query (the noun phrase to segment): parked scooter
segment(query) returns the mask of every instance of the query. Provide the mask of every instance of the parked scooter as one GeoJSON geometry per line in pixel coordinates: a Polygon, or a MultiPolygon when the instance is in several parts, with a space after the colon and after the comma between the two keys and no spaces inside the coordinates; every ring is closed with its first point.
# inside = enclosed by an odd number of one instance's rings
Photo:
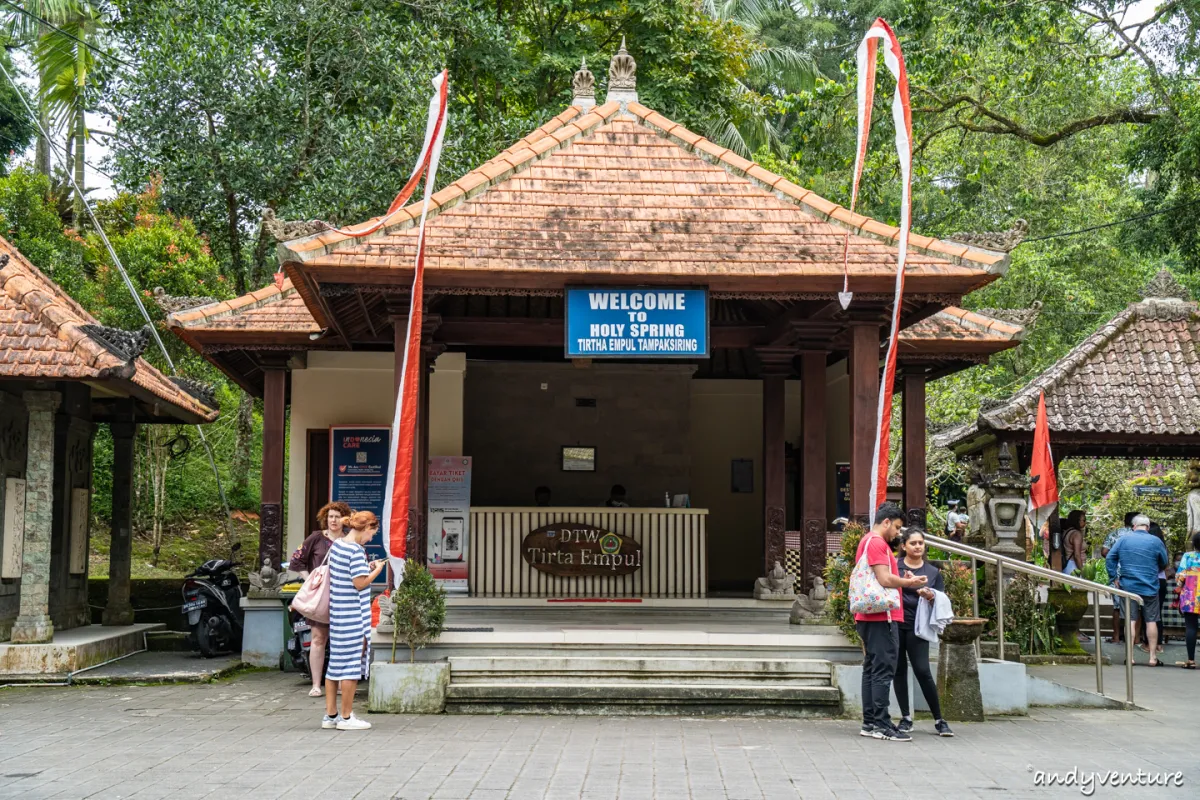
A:
{"type": "Polygon", "coordinates": [[[186,576],[182,590],[183,600],[182,612],[186,618],[191,641],[203,657],[211,657],[222,652],[240,652],[242,644],[244,612],[239,604],[242,594],[239,581],[234,571],[234,558],[240,547],[240,543],[234,543],[229,559],[211,559],[186,576]]]}
{"type": "MultiPolygon", "coordinates": [[[[293,633],[286,645],[286,650],[291,662],[292,668],[299,671],[307,678],[312,678],[311,663],[311,650],[312,642],[311,627],[309,621],[297,612],[289,610],[287,614],[293,633]]],[[[324,664],[328,664],[329,647],[327,642],[325,646],[326,650],[324,664]]],[[[290,599],[284,601],[286,606],[290,599]]]]}

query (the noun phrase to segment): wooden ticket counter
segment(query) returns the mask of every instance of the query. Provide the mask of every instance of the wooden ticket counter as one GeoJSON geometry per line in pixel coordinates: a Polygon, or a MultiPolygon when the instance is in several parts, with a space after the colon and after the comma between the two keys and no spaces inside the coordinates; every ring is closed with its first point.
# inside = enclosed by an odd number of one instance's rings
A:
{"type": "Polygon", "coordinates": [[[707,586],[707,510],[662,508],[526,507],[476,507],[471,509],[469,575],[470,594],[481,597],[615,598],[704,598],[707,586]]]}

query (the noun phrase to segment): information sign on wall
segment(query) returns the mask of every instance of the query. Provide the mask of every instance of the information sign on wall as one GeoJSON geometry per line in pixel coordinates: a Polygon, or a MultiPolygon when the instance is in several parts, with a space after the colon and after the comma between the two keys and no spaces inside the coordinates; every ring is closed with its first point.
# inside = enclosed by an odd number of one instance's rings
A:
{"type": "Polygon", "coordinates": [[[470,504],[471,458],[458,456],[446,457],[430,457],[428,468],[428,515],[427,562],[431,574],[446,591],[465,593],[468,589],[468,567],[470,532],[470,504]]]}
{"type": "Polygon", "coordinates": [[[566,292],[566,357],[681,358],[709,357],[707,289],[644,288],[568,288],[566,292]]]}
{"type": "MultiPolygon", "coordinates": [[[[382,539],[387,535],[386,527],[382,522],[391,429],[386,426],[330,426],[330,500],[346,503],[353,511],[372,511],[381,521],[380,531],[366,547],[368,561],[386,557],[382,539]]],[[[383,583],[387,580],[383,571],[376,582],[383,583]]]]}

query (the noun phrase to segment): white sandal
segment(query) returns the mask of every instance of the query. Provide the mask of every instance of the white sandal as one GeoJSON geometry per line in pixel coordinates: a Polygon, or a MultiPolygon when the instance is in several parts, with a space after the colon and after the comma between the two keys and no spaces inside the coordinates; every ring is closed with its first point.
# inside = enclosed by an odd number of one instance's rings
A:
{"type": "Polygon", "coordinates": [[[318,687],[313,687],[308,693],[308,697],[320,697],[324,696],[324,691],[318,687]]]}

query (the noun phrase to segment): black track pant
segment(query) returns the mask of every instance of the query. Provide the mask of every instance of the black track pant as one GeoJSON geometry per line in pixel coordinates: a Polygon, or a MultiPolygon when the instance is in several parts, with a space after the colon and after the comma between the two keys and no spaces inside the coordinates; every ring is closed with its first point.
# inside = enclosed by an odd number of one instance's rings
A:
{"type": "Polygon", "coordinates": [[[1186,636],[1185,640],[1187,653],[1187,660],[1195,662],[1198,627],[1198,622],[1200,622],[1200,614],[1184,612],[1182,615],[1185,621],[1185,632],[1186,636]]]}
{"type": "Polygon", "coordinates": [[[910,661],[916,679],[935,720],[943,718],[935,680],[931,672],[929,656],[930,642],[916,635],[913,630],[900,627],[898,631],[899,643],[897,665],[894,680],[895,693],[903,716],[911,716],[911,709],[908,691],[908,668],[910,661]]]}
{"type": "Polygon", "coordinates": [[[890,697],[890,688],[897,662],[897,622],[856,622],[856,628],[864,647],[862,685],[863,725],[886,726],[892,724],[889,711],[890,697]]]}

